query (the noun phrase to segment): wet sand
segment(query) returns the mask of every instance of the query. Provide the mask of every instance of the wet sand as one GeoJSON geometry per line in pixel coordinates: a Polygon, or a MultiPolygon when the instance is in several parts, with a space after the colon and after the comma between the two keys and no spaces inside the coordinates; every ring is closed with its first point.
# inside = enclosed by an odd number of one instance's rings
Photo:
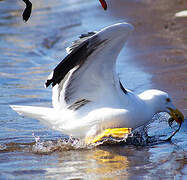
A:
{"type": "Polygon", "coordinates": [[[175,17],[176,13],[181,11],[187,9],[187,1],[183,0],[177,0],[173,1],[169,0],[156,0],[158,1],[150,0],[139,1],[123,0],[116,1],[112,1],[108,2],[108,8],[111,13],[115,16],[126,19],[135,26],[135,30],[128,44],[130,48],[132,46],[135,51],[132,61],[136,63],[146,71],[152,73],[152,87],[158,89],[168,92],[173,99],[177,107],[187,116],[187,17],[175,17]]]}

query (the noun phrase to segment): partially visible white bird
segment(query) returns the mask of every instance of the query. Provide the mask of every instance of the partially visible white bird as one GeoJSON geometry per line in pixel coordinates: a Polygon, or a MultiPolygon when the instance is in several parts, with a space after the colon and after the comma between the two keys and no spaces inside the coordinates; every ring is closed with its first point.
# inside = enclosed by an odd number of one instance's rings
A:
{"type": "Polygon", "coordinates": [[[137,95],[125,88],[123,86],[116,72],[116,60],[119,53],[126,41],[133,28],[133,26],[127,23],[118,23],[105,28],[97,32],[92,32],[82,35],[79,40],[75,41],[72,46],[68,50],[68,54],[57,66],[51,74],[45,84],[47,88],[52,83],[53,91],[52,100],[53,108],[13,105],[11,107],[20,114],[35,118],[40,120],[54,129],[60,131],[65,134],[80,138],[93,137],[97,137],[98,134],[104,132],[103,134],[112,133],[109,135],[119,135],[126,128],[131,128],[133,129],[148,123],[156,113],[163,112],[167,112],[174,118],[176,122],[181,123],[184,119],[183,115],[173,104],[171,99],[167,93],[157,90],[149,90],[137,95]],[[108,128],[110,131],[105,132],[108,128]],[[119,133],[117,133],[119,128],[119,133]]]}

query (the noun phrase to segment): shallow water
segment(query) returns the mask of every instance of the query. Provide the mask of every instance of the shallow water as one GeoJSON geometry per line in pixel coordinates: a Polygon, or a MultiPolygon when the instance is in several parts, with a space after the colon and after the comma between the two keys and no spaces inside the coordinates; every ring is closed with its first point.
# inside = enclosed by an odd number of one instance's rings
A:
{"type": "MultiPolygon", "coordinates": [[[[21,117],[9,107],[9,104],[47,106],[51,106],[51,88],[45,89],[43,84],[53,67],[66,55],[65,48],[82,33],[86,33],[87,31],[98,30],[110,24],[124,21],[124,19],[117,18],[112,15],[110,11],[104,12],[97,1],[75,0],[71,0],[67,1],[59,0],[32,1],[34,7],[31,19],[25,24],[21,19],[21,14],[25,5],[19,1],[6,0],[1,2],[0,11],[0,52],[1,56],[0,63],[0,164],[0,179],[101,179],[157,179],[161,178],[174,179],[183,179],[187,178],[187,125],[185,121],[179,133],[173,138],[172,142],[166,142],[156,141],[148,143],[139,143],[139,146],[129,145],[123,144],[119,145],[94,147],[85,147],[76,140],[63,140],[67,137],[56,131],[50,129],[43,125],[37,120],[21,117]]],[[[127,42],[127,45],[119,56],[118,71],[124,85],[137,92],[139,92],[152,87],[151,82],[151,75],[144,72],[136,65],[134,60],[132,64],[134,50],[129,47],[127,42]]],[[[148,127],[148,133],[154,140],[167,138],[163,135],[168,135],[172,133],[163,117],[156,117],[156,121],[148,127]]]]}

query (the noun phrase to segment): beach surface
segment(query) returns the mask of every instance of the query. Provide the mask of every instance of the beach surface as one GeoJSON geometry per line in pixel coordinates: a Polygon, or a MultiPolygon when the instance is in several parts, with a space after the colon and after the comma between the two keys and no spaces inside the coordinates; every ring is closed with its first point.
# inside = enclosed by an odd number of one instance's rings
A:
{"type": "Polygon", "coordinates": [[[169,93],[169,94],[173,99],[176,105],[183,112],[186,117],[187,113],[187,16],[184,15],[178,18],[176,14],[187,9],[187,1],[183,0],[174,1],[166,0],[163,1],[161,0],[156,1],[152,0],[139,1],[121,0],[116,1],[109,1],[109,9],[112,13],[115,16],[126,19],[136,27],[134,33],[129,41],[129,46],[136,50],[133,57],[132,61],[136,61],[144,71],[148,72],[152,74],[152,88],[163,90],[169,93]]]}

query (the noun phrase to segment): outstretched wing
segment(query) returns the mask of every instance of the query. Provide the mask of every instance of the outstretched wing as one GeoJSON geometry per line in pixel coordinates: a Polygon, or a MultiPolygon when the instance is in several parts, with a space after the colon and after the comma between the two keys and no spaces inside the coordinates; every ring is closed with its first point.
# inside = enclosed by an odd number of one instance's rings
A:
{"type": "Polygon", "coordinates": [[[47,87],[52,83],[53,88],[55,85],[60,83],[63,78],[64,80],[64,78],[68,72],[76,66],[83,64],[84,62],[90,54],[94,51],[94,47],[91,47],[92,45],[97,46],[97,43],[93,41],[95,41],[97,37],[94,38],[90,44],[89,40],[90,42],[89,38],[91,33],[88,33],[88,35],[81,35],[79,40],[73,42],[72,46],[67,48],[67,52],[69,53],[57,66],[50,75],[45,84],[46,88],[47,87]]]}
{"type": "MultiPolygon", "coordinates": [[[[121,23],[121,24],[114,25],[104,29],[97,33],[91,33],[82,36],[80,40],[75,42],[72,47],[69,48],[69,53],[57,66],[51,74],[46,82],[46,87],[48,87],[51,83],[53,87],[53,105],[56,107],[67,107],[70,109],[77,109],[82,106],[90,102],[102,103],[106,103],[111,100],[113,103],[116,98],[117,92],[122,86],[116,73],[116,59],[120,51],[123,46],[132,27],[128,24],[121,23]],[[105,98],[104,102],[103,101],[103,96],[110,96],[110,98],[105,98]]],[[[123,92],[127,93],[126,91],[123,87],[123,92]]]]}

